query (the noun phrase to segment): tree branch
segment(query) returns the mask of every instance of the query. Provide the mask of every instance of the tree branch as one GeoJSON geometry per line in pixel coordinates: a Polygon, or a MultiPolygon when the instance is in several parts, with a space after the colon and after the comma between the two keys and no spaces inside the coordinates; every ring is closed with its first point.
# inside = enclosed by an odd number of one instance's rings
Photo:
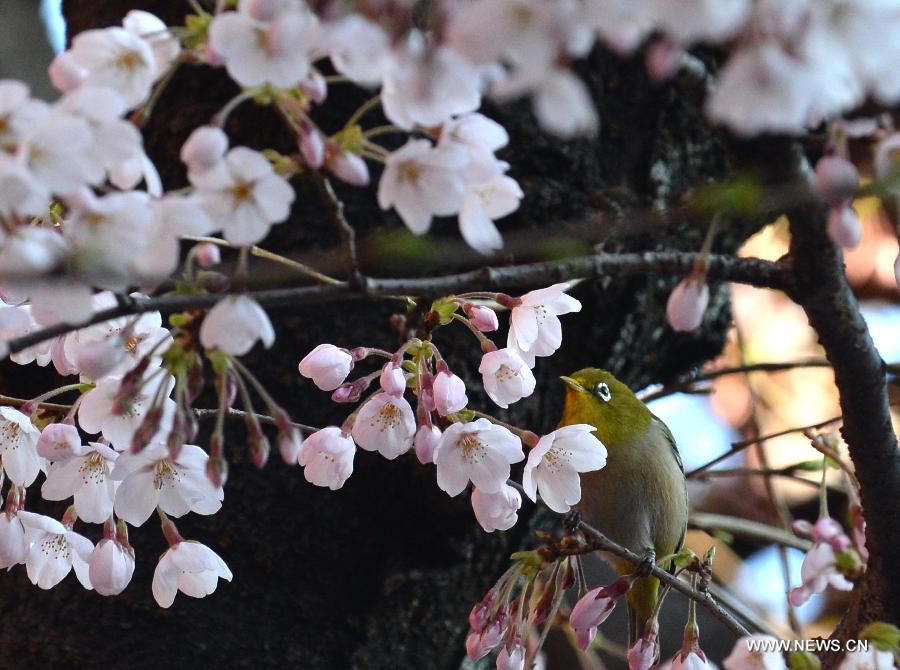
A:
{"type": "MultiPolygon", "coordinates": [[[[360,288],[346,282],[324,285],[291,287],[247,292],[249,296],[265,307],[283,307],[365,299],[390,299],[398,296],[435,297],[477,289],[486,290],[505,290],[561,281],[652,273],[674,275],[687,275],[699,254],[682,252],[606,253],[560,260],[502,267],[486,267],[472,271],[431,278],[363,278],[360,288]]],[[[218,293],[217,294],[171,295],[153,298],[133,298],[130,303],[98,312],[81,324],[75,325],[60,323],[9,341],[9,351],[13,353],[80,328],[124,316],[156,311],[166,314],[192,309],[212,307],[221,297],[218,293]]],[[[711,255],[708,260],[708,274],[711,278],[783,290],[790,289],[790,271],[779,263],[752,258],[738,258],[722,255],[711,255]]]]}

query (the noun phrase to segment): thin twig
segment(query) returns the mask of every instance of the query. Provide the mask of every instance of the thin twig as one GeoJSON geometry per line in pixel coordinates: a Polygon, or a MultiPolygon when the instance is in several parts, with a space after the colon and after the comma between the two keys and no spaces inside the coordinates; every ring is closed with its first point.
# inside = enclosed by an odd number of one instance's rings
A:
{"type": "MultiPolygon", "coordinates": [[[[38,408],[62,413],[67,412],[71,409],[71,405],[44,402],[40,402],[36,404],[38,408]]],[[[17,398],[4,395],[0,395],[0,406],[5,406],[20,407],[32,401],[29,400],[17,398]]]]}
{"type": "MultiPolygon", "coordinates": [[[[645,561],[643,557],[612,541],[592,526],[580,521],[577,526],[586,536],[586,542],[559,543],[552,548],[559,556],[568,555],[578,555],[594,551],[604,551],[620,557],[636,566],[645,566],[645,561]]],[[[655,564],[650,567],[651,574],[673,589],[694,600],[724,624],[738,637],[749,635],[749,631],[725,610],[718,605],[709,593],[700,592],[655,564]]]]}
{"type": "MultiPolygon", "coordinates": [[[[201,420],[216,417],[218,413],[218,409],[212,408],[195,408],[194,412],[197,418],[201,420]]],[[[247,412],[234,408],[226,408],[225,413],[226,417],[244,420],[247,416],[247,412]]],[[[275,418],[267,415],[255,413],[258,421],[269,425],[277,425],[275,418]]],[[[318,428],[291,421],[292,425],[308,434],[320,430],[318,428]]]]}
{"type": "Polygon", "coordinates": [[[770,434],[733,443],[731,448],[705,464],[687,473],[686,476],[689,479],[694,478],[717,464],[738,453],[750,446],[763,441],[769,440],[787,435],[812,429],[817,430],[831,424],[838,422],[842,420],[842,416],[837,416],[812,425],[787,429],[770,434]]]}
{"type": "Polygon", "coordinates": [[[709,513],[694,512],[690,515],[689,527],[709,532],[718,530],[763,543],[795,548],[806,552],[812,545],[810,541],[799,537],[788,531],[765,524],[734,516],[709,513]]]}
{"type": "Polygon", "coordinates": [[[320,173],[316,171],[315,176],[318,187],[328,209],[332,220],[339,233],[345,261],[345,267],[351,286],[359,288],[365,286],[365,280],[359,268],[356,244],[356,236],[355,229],[350,225],[345,216],[343,203],[335,193],[329,180],[320,173]]]}

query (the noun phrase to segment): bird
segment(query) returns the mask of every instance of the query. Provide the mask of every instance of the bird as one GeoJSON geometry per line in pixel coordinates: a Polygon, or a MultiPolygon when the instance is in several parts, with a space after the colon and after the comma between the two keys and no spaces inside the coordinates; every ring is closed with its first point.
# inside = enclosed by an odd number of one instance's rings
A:
{"type": "MultiPolygon", "coordinates": [[[[688,497],[683,465],[671,432],[629,388],[608,371],[597,368],[586,368],[560,379],[567,385],[560,427],[575,424],[588,424],[595,427],[594,435],[608,448],[607,466],[599,470],[581,474],[582,497],[576,509],[582,520],[616,543],[643,557],[648,567],[659,558],[679,552],[684,542],[688,518],[688,497]]],[[[627,594],[629,646],[639,639],[658,602],[659,580],[651,575],[635,579],[627,594]]],[[[619,557],[607,554],[606,558],[620,575],[635,573],[635,565],[619,557]]]]}

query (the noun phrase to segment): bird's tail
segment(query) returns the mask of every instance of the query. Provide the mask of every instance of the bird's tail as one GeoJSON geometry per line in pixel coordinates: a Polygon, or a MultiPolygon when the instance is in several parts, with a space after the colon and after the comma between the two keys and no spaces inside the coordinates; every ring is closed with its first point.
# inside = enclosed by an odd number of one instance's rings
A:
{"type": "Polygon", "coordinates": [[[658,594],[660,584],[657,577],[649,577],[636,579],[627,593],[628,629],[629,648],[642,637],[646,623],[650,619],[657,604],[658,594]]]}

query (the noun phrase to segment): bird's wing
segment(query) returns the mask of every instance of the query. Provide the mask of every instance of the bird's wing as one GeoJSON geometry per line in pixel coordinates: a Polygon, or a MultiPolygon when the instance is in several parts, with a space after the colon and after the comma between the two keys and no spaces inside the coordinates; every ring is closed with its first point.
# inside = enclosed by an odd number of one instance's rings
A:
{"type": "MultiPolygon", "coordinates": [[[[674,438],[670,430],[664,422],[653,414],[651,419],[661,431],[671,447],[672,454],[682,473],[685,472],[683,463],[674,438]]],[[[684,543],[687,529],[687,525],[685,524],[678,542],[675,551],[680,551],[684,543]]],[[[687,487],[685,482],[684,494],[686,501],[688,498],[687,487]]]]}

